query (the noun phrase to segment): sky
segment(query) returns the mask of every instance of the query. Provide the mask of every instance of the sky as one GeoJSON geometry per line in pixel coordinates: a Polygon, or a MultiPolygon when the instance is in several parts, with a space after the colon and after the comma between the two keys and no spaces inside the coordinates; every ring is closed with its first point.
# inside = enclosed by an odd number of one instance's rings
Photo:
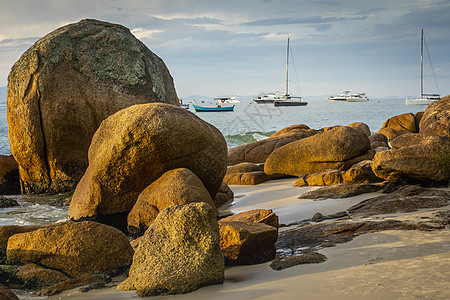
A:
{"type": "Polygon", "coordinates": [[[198,95],[212,96],[253,95],[285,89],[286,47],[288,34],[291,42],[290,92],[301,96],[338,94],[347,89],[366,93],[369,97],[418,96],[420,92],[420,32],[423,27],[429,55],[424,58],[424,71],[425,91],[434,93],[439,91],[443,96],[450,94],[450,0],[236,0],[58,0],[0,0],[0,86],[6,86],[8,73],[23,52],[44,35],[64,25],[88,18],[124,25],[152,51],[164,60],[172,76],[179,97],[198,95]],[[434,70],[434,77],[430,67],[429,57],[434,70]]]}

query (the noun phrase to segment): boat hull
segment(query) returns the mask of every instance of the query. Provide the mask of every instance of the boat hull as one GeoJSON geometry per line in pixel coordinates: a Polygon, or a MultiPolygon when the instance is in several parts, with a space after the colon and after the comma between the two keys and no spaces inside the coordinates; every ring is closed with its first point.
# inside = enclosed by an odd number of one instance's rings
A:
{"type": "Polygon", "coordinates": [[[206,107],[195,105],[193,105],[194,108],[196,112],[230,112],[234,111],[234,109],[235,105],[223,107],[224,106],[212,107],[206,107]]]}
{"type": "Polygon", "coordinates": [[[349,97],[345,100],[348,102],[367,102],[370,100],[366,98],[353,97],[349,97]]]}
{"type": "Polygon", "coordinates": [[[438,100],[423,99],[406,99],[405,104],[406,102],[406,106],[423,105],[427,105],[434,102],[438,100]]]}
{"type": "Polygon", "coordinates": [[[273,99],[254,99],[253,101],[257,103],[258,104],[271,104],[275,102],[275,100],[273,99]]]}
{"type": "Polygon", "coordinates": [[[274,106],[278,107],[285,106],[305,106],[309,103],[308,102],[298,101],[275,101],[274,104],[274,106]]]}

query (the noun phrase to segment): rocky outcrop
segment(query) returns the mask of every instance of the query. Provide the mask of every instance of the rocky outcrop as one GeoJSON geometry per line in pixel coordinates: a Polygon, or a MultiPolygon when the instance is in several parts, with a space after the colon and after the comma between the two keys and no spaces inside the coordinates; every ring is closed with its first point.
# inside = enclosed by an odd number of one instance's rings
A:
{"type": "Polygon", "coordinates": [[[346,171],[339,170],[335,169],[330,169],[318,172],[311,174],[304,174],[299,177],[294,186],[329,186],[343,183],[352,184],[364,184],[381,182],[382,180],[375,175],[371,167],[371,160],[364,160],[354,165],[346,171]]]}
{"type": "Polygon", "coordinates": [[[72,277],[76,277],[93,272],[104,271],[109,271],[119,267],[125,266],[131,263],[133,251],[127,238],[123,233],[112,227],[103,224],[87,221],[82,222],[67,222],[25,233],[15,234],[9,238],[7,246],[7,255],[8,261],[15,263],[35,263],[45,267],[61,271],[66,274],[72,277]]]}
{"type": "Polygon", "coordinates": [[[20,187],[19,170],[18,165],[15,159],[10,155],[8,156],[4,155],[0,155],[0,195],[11,195],[20,194],[20,187]]]}
{"type": "Polygon", "coordinates": [[[279,223],[279,219],[277,215],[270,209],[253,209],[253,210],[241,212],[221,219],[220,222],[228,222],[261,223],[272,226],[278,229],[279,223]]]}
{"type": "Polygon", "coordinates": [[[193,202],[204,202],[210,205],[214,210],[216,215],[218,215],[215,205],[210,195],[198,177],[191,171],[185,168],[178,168],[165,173],[158,179],[148,186],[139,196],[133,208],[127,218],[129,231],[134,236],[139,236],[143,234],[148,227],[156,218],[159,212],[168,207],[175,205],[181,205],[193,202]]]}
{"type": "Polygon", "coordinates": [[[222,283],[224,279],[224,259],[220,247],[220,241],[219,230],[214,211],[210,206],[204,203],[192,203],[184,206],[176,205],[168,208],[160,212],[155,220],[150,226],[142,238],[134,256],[128,278],[116,288],[123,290],[137,290],[139,296],[149,296],[153,295],[186,293],[207,285],[222,283]]]}
{"type": "Polygon", "coordinates": [[[403,212],[410,212],[425,208],[436,208],[448,205],[450,204],[450,192],[448,191],[433,189],[407,185],[400,188],[396,191],[387,195],[383,195],[365,200],[353,206],[347,210],[350,215],[355,216],[362,216],[366,217],[371,215],[384,214],[403,212]]]}
{"type": "Polygon", "coordinates": [[[340,198],[346,198],[355,196],[361,194],[370,193],[375,192],[381,190],[384,186],[373,184],[336,184],[338,185],[329,186],[310,191],[299,196],[299,199],[317,199],[340,198]]]}
{"type": "Polygon", "coordinates": [[[419,132],[424,134],[437,135],[441,135],[450,137],[450,94],[440,100],[432,103],[428,105],[419,124],[419,132]]]}
{"type": "Polygon", "coordinates": [[[346,170],[356,163],[373,157],[374,151],[370,149],[370,143],[368,137],[360,130],[355,128],[344,126],[337,126],[322,133],[293,142],[273,152],[266,161],[264,170],[266,174],[271,175],[276,173],[297,176],[304,174],[309,174],[328,169],[333,169],[346,170]]]}
{"type": "Polygon", "coordinates": [[[390,142],[393,149],[387,151],[377,152],[372,163],[372,168],[376,176],[385,180],[394,181],[405,178],[411,178],[426,182],[434,181],[441,182],[447,182],[450,178],[450,138],[446,136],[442,136],[410,133],[398,137],[390,142]]]}
{"type": "Polygon", "coordinates": [[[269,138],[232,148],[228,150],[228,164],[233,165],[245,162],[256,163],[264,163],[267,158],[272,152],[281,147],[294,141],[314,135],[320,131],[311,129],[307,126],[302,124],[300,125],[294,125],[283,129],[275,133],[271,136],[269,138]]]}
{"type": "Polygon", "coordinates": [[[104,119],[118,111],[132,105],[153,102],[162,102],[178,105],[178,98],[173,84],[173,80],[164,62],[153,53],[126,28],[122,26],[95,20],[83,20],[77,23],[64,26],[46,35],[29,48],[13,66],[8,77],[7,106],[8,132],[12,153],[19,164],[22,189],[24,193],[57,193],[73,190],[88,166],[88,149],[94,133],[104,119]]]}
{"type": "Polygon", "coordinates": [[[69,219],[95,219],[121,228],[121,224],[126,228],[126,216],[132,209],[139,195],[143,190],[167,171],[178,168],[186,168],[192,171],[201,181],[212,197],[216,196],[227,168],[226,143],[221,133],[214,127],[187,110],[167,104],[155,103],[134,106],[120,111],[103,121],[93,138],[89,151],[89,167],[75,190],[69,209],[69,219]]]}
{"type": "Polygon", "coordinates": [[[278,232],[277,228],[263,223],[245,222],[239,222],[235,221],[227,222],[219,221],[220,235],[220,246],[224,255],[226,264],[231,265],[246,265],[263,263],[274,258],[276,253],[275,247],[275,243],[277,239],[278,232]]]}

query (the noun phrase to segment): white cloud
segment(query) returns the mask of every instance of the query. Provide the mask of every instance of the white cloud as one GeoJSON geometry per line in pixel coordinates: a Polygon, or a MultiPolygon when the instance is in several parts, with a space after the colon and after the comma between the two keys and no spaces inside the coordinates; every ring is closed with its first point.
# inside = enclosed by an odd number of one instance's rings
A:
{"type": "Polygon", "coordinates": [[[138,39],[150,38],[155,34],[165,32],[162,30],[152,30],[144,29],[140,27],[130,30],[138,39]]]}

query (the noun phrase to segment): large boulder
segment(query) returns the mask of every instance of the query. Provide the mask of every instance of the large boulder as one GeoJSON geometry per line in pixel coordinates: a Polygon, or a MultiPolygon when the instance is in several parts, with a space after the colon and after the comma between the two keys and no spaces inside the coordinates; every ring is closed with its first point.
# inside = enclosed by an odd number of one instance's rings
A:
{"type": "Polygon", "coordinates": [[[163,61],[153,53],[126,28],[119,25],[93,20],[83,20],[77,23],[64,26],[46,35],[29,48],[13,66],[8,78],[7,105],[8,132],[12,153],[19,164],[23,193],[55,193],[73,190],[87,168],[88,162],[88,150],[92,137],[102,121],[110,115],[131,105],[153,102],[162,102],[178,105],[178,100],[171,75],[163,61]]]}
{"type": "Polygon", "coordinates": [[[5,226],[0,226],[0,254],[5,253],[7,248],[8,239],[15,234],[29,232],[37,230],[43,228],[43,226],[37,225],[27,225],[23,226],[15,225],[3,225],[5,226]]]}
{"type": "Polygon", "coordinates": [[[374,151],[370,149],[370,143],[366,134],[361,130],[355,128],[344,126],[338,126],[315,135],[293,142],[275,151],[267,158],[264,171],[267,175],[278,174],[276,173],[295,176],[299,176],[303,174],[309,174],[328,169],[336,169],[345,170],[349,168],[353,165],[363,160],[371,159],[374,155],[374,151]]]}
{"type": "Polygon", "coordinates": [[[199,178],[191,171],[185,168],[178,168],[165,173],[158,179],[148,186],[139,196],[133,208],[127,218],[129,232],[136,236],[142,235],[148,227],[156,218],[159,212],[168,207],[175,205],[181,205],[193,202],[204,202],[210,205],[218,216],[216,207],[210,195],[199,178]]]}
{"type": "Polygon", "coordinates": [[[62,223],[57,226],[51,226],[29,232],[16,234],[9,238],[7,246],[7,260],[16,263],[35,263],[42,266],[60,271],[73,277],[100,271],[111,271],[119,267],[127,266],[131,263],[134,252],[126,236],[117,229],[103,224],[89,221],[82,222],[68,222],[62,223]]]}
{"type": "Polygon", "coordinates": [[[185,109],[166,104],[154,103],[133,106],[120,111],[103,121],[93,138],[89,151],[89,166],[74,193],[69,209],[68,215],[70,219],[93,219],[122,228],[120,224],[126,226],[126,216],[132,209],[139,195],[143,190],[167,171],[178,168],[186,168],[190,170],[199,178],[212,197],[216,195],[221,185],[227,166],[227,148],[225,140],[220,132],[216,128],[185,109]]]}
{"type": "Polygon", "coordinates": [[[219,231],[214,210],[208,205],[204,203],[192,203],[185,205],[176,205],[161,211],[142,237],[133,259],[128,278],[116,288],[123,290],[137,290],[139,296],[148,296],[162,294],[171,294],[186,293],[207,285],[222,283],[224,279],[224,258],[220,248],[220,238],[219,231]]]}
{"type": "Polygon", "coordinates": [[[416,123],[414,114],[410,113],[406,113],[404,114],[398,115],[390,118],[386,120],[382,127],[383,128],[391,128],[397,131],[407,130],[408,131],[413,132],[417,132],[419,128],[416,128],[416,123]]]}
{"type": "Polygon", "coordinates": [[[273,134],[269,138],[247,144],[232,148],[228,150],[228,164],[233,165],[245,162],[254,163],[264,163],[267,158],[272,152],[281,147],[294,141],[314,135],[320,131],[311,129],[305,125],[301,124],[299,125],[293,125],[283,129],[273,134]]]}
{"type": "Polygon", "coordinates": [[[420,121],[419,126],[419,132],[425,134],[450,136],[450,94],[440,100],[432,103],[428,105],[420,121]]]}
{"type": "Polygon", "coordinates": [[[392,150],[387,151],[377,152],[373,159],[372,164],[373,171],[377,177],[391,181],[395,181],[400,179],[411,178],[426,182],[433,181],[442,181],[447,182],[450,178],[450,137],[444,136],[409,133],[402,135],[391,141],[392,150]]]}
{"type": "Polygon", "coordinates": [[[0,155],[0,195],[9,195],[20,194],[20,185],[18,164],[12,156],[12,155],[7,156],[5,155],[0,155]]]}

